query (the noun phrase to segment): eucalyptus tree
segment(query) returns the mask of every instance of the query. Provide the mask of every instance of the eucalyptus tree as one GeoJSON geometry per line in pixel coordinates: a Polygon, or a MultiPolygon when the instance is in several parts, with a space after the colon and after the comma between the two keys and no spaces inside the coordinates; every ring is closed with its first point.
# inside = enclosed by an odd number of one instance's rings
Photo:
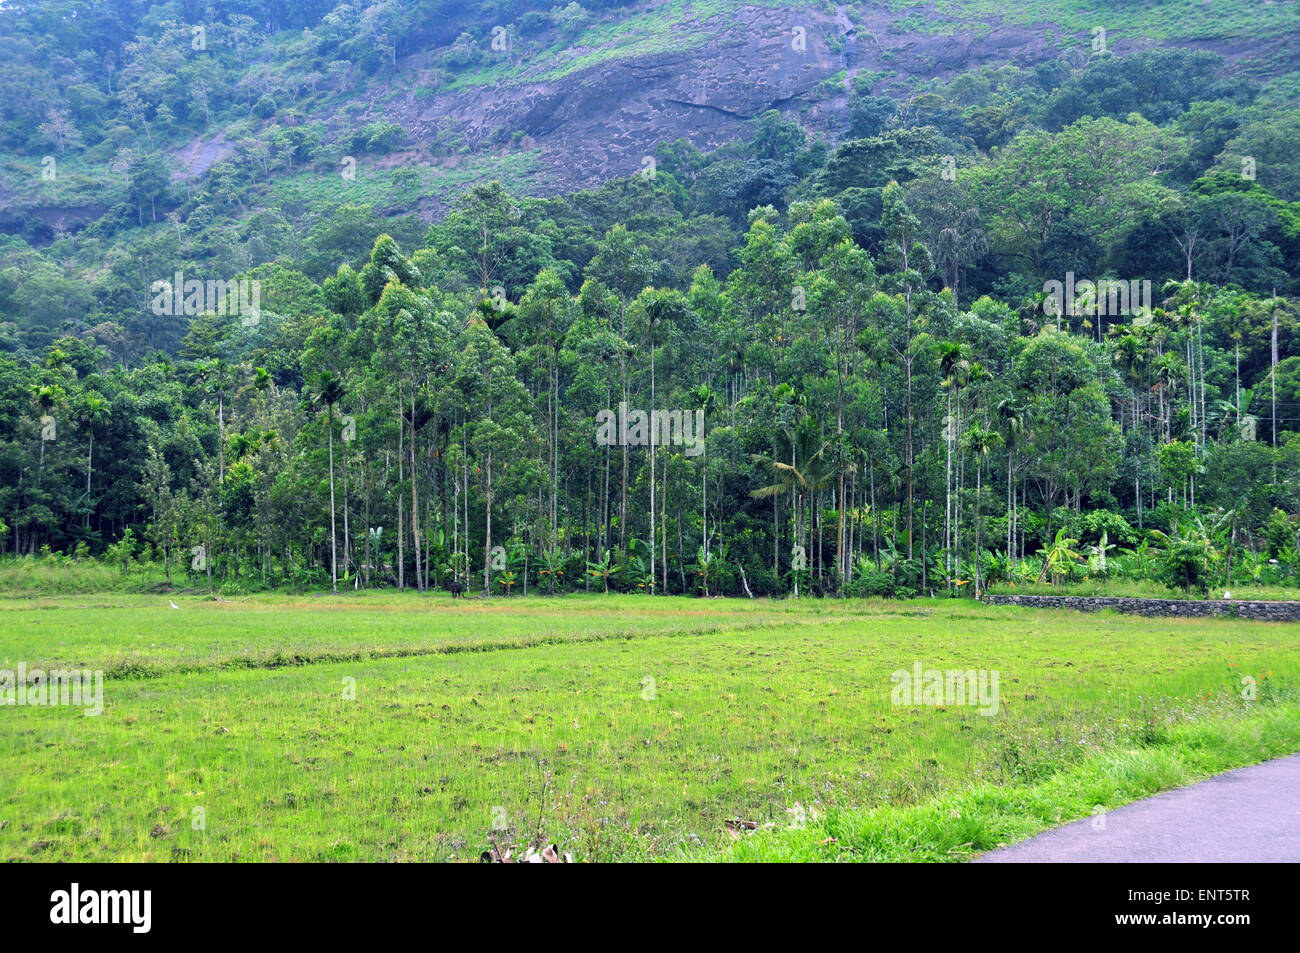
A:
{"type": "Polygon", "coordinates": [[[517,355],[522,365],[537,372],[546,398],[542,401],[535,388],[533,396],[539,410],[545,408],[544,434],[549,487],[549,537],[545,542],[545,548],[553,547],[558,537],[558,519],[561,400],[559,353],[573,320],[573,302],[558,274],[552,268],[541,271],[521,300],[516,317],[511,323],[513,335],[522,345],[517,355]]]}
{"type": "Polygon", "coordinates": [[[334,411],[336,406],[343,398],[346,392],[342,381],[329,369],[321,369],[315,376],[310,394],[312,402],[325,408],[325,426],[328,434],[329,464],[331,552],[331,578],[333,591],[337,592],[338,583],[336,509],[335,496],[333,436],[334,432],[334,411]]]}
{"type": "MultiPolygon", "coordinates": [[[[621,339],[619,364],[622,402],[628,401],[629,370],[628,361],[634,351],[627,324],[627,310],[631,301],[653,278],[654,266],[647,251],[623,225],[619,224],[608,230],[598,247],[597,253],[587,266],[586,275],[600,282],[602,286],[614,295],[618,304],[618,320],[616,329],[621,339]]],[[[625,545],[627,528],[627,506],[629,471],[629,449],[625,442],[622,449],[622,475],[619,520],[620,550],[625,545]]]]}
{"type": "Polygon", "coordinates": [[[1107,398],[1099,383],[1100,372],[1092,346],[1075,336],[1048,326],[1038,333],[1017,358],[1015,372],[1027,396],[1029,416],[1035,423],[1026,442],[1029,475],[1037,482],[1042,506],[1048,513],[1047,533],[1052,530],[1051,512],[1063,497],[1078,503],[1086,491],[1110,485],[1116,472],[1120,441],[1107,398]]]}
{"type": "Polygon", "coordinates": [[[533,406],[527,391],[517,378],[514,358],[481,319],[473,319],[456,342],[457,357],[451,371],[470,400],[471,415],[464,425],[466,442],[474,461],[473,474],[483,495],[485,519],[484,528],[483,593],[489,595],[493,542],[493,508],[498,493],[511,477],[528,478],[540,476],[530,464],[532,446],[537,438],[533,423],[533,406]]]}
{"type": "Polygon", "coordinates": [[[611,449],[609,444],[597,447],[593,439],[595,414],[614,405],[612,389],[616,384],[616,371],[624,357],[624,340],[612,328],[610,320],[614,307],[613,298],[597,280],[587,279],[577,301],[573,322],[566,335],[560,358],[568,383],[565,393],[565,408],[569,414],[571,431],[577,436],[570,446],[569,459],[585,460],[600,470],[595,474],[597,502],[591,515],[584,519],[584,559],[592,559],[592,543],[587,537],[589,524],[596,527],[595,553],[603,552],[610,548],[612,508],[611,499],[611,449]]]}
{"type": "MultiPolygon", "coordinates": [[[[904,369],[905,389],[908,559],[914,558],[915,469],[916,465],[915,439],[916,416],[914,399],[915,363],[921,352],[917,349],[918,325],[928,324],[928,314],[939,301],[926,285],[933,268],[930,253],[922,240],[923,229],[920,222],[907,206],[902,189],[896,182],[890,182],[882,192],[883,207],[881,225],[885,238],[882,281],[883,291],[873,298],[871,307],[877,322],[873,332],[904,369]]],[[[878,359],[883,356],[877,348],[878,359]]]]}

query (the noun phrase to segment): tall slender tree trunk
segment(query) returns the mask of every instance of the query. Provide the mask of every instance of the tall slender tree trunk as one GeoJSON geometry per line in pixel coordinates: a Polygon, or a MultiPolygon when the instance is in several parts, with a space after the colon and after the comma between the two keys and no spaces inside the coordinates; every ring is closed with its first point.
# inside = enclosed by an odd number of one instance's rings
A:
{"type": "Polygon", "coordinates": [[[490,569],[492,538],[492,453],[489,449],[486,459],[486,481],[485,488],[486,510],[484,568],[484,594],[490,596],[490,569]]]}
{"type": "MultiPolygon", "coordinates": [[[[1272,410],[1271,445],[1276,449],[1277,443],[1277,370],[1279,362],[1279,323],[1275,288],[1274,290],[1274,305],[1272,314],[1271,343],[1271,372],[1270,377],[1272,410]]],[[[1274,472],[1274,483],[1276,483],[1276,466],[1274,472]]]]}
{"type": "Polygon", "coordinates": [[[910,349],[910,312],[909,315],[909,336],[908,353],[906,361],[907,395],[906,401],[907,419],[908,512],[907,521],[908,543],[908,557],[910,561],[914,556],[913,540],[914,534],[914,524],[913,520],[914,504],[914,474],[913,433],[912,371],[910,349]]]}
{"type": "Polygon", "coordinates": [[[413,383],[409,400],[410,412],[411,439],[409,449],[411,501],[411,527],[413,544],[414,566],[417,590],[424,592],[424,578],[421,571],[421,543],[419,526],[415,446],[416,442],[415,423],[415,387],[413,383]]]}
{"type": "Polygon", "coordinates": [[[218,456],[219,470],[219,483],[224,483],[224,391],[220,389],[218,393],[219,407],[218,417],[219,433],[219,452],[218,456]]]}
{"type": "Polygon", "coordinates": [[[331,517],[331,562],[332,590],[336,593],[338,580],[337,567],[337,539],[333,447],[333,404],[327,408],[327,423],[329,438],[330,513],[331,517]]]}
{"type": "Polygon", "coordinates": [[[982,512],[981,501],[983,460],[977,457],[977,482],[975,530],[974,565],[974,575],[975,599],[979,599],[981,591],[980,557],[982,512]]]}
{"type": "Polygon", "coordinates": [[[398,581],[399,591],[404,591],[405,583],[404,535],[405,531],[401,486],[404,481],[404,454],[405,450],[404,441],[405,431],[402,387],[399,383],[398,394],[398,413],[397,417],[399,424],[398,474],[396,498],[397,508],[398,581]]]}
{"type": "Polygon", "coordinates": [[[349,523],[349,473],[347,449],[345,445],[343,456],[344,482],[343,502],[344,550],[344,576],[347,577],[351,557],[349,523]]]}
{"type": "Polygon", "coordinates": [[[649,522],[650,550],[650,585],[649,594],[653,596],[655,588],[656,568],[656,465],[658,434],[655,425],[655,366],[653,333],[650,337],[650,360],[651,378],[649,434],[650,478],[650,499],[649,522]]]}

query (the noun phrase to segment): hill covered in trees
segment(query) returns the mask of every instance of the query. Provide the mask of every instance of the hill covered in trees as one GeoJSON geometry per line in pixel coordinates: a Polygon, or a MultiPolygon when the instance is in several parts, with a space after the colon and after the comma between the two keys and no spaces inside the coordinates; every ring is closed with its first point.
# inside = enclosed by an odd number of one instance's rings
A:
{"type": "Polygon", "coordinates": [[[0,525],[8,554],[89,553],[231,591],[273,585],[542,587],[768,594],[805,591],[895,595],[1128,574],[1184,587],[1300,581],[1300,348],[1295,331],[1300,269],[1300,121],[1290,64],[1276,53],[1299,26],[1293,5],[1096,4],[1089,11],[1047,1],[996,17],[992,4],[530,6],[131,4],[51,4],[0,7],[8,72],[0,114],[0,525]]]}

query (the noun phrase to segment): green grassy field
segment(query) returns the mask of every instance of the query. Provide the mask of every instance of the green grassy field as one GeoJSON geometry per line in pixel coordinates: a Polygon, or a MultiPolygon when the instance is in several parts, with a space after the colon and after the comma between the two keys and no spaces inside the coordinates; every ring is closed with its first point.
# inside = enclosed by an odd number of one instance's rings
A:
{"type": "Polygon", "coordinates": [[[502,844],[557,843],[580,859],[958,859],[1040,828],[1219,770],[1300,749],[1300,625],[1076,614],[959,602],[763,601],[597,596],[452,601],[447,595],[269,596],[221,603],[202,598],[112,594],[1,598],[0,667],[95,667],[106,671],[104,714],[92,718],[73,708],[0,707],[0,860],[475,860],[493,833],[502,844]],[[933,668],[991,669],[1001,673],[999,714],[985,718],[974,707],[892,706],[890,673],[918,662],[933,668]],[[1259,680],[1254,702],[1240,697],[1242,675],[1259,680]]]}

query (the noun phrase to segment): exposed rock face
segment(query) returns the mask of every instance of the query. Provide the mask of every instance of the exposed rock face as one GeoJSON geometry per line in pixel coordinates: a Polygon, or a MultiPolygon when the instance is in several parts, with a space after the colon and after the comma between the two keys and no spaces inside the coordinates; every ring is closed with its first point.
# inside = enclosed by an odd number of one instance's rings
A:
{"type": "Polygon", "coordinates": [[[200,177],[207,173],[213,165],[230,157],[235,151],[235,145],[226,138],[224,130],[220,130],[214,135],[206,139],[198,138],[176,153],[177,169],[174,177],[182,180],[200,177]]]}
{"type": "MultiPolygon", "coordinates": [[[[680,49],[637,55],[635,44],[593,65],[556,77],[566,62],[579,61],[598,52],[580,41],[562,55],[519,56],[514,77],[498,85],[436,94],[417,105],[413,97],[385,102],[383,111],[428,143],[440,122],[451,121],[475,153],[497,153],[511,146],[538,147],[545,166],[537,190],[556,194],[635,173],[660,143],[685,138],[706,151],[748,133],[743,123],[771,107],[799,120],[808,130],[835,138],[847,129],[848,89],[858,73],[884,74],[905,83],[911,78],[948,78],[987,64],[1030,65],[1065,54],[1068,44],[1049,21],[1025,27],[1000,21],[947,23],[933,33],[916,30],[917,7],[892,10],[875,3],[836,6],[740,7],[728,14],[701,19],[686,9],[680,49]]],[[[1111,48],[1122,54],[1153,42],[1116,37],[1111,48]]],[[[1223,47],[1230,63],[1241,51],[1223,47]]],[[[903,87],[888,78],[880,89],[903,87]]]]}
{"type": "Polygon", "coordinates": [[[843,29],[822,11],[808,9],[788,10],[747,7],[726,23],[720,16],[707,24],[712,36],[701,47],[608,60],[553,80],[477,89],[435,98],[416,119],[430,125],[445,116],[457,122],[468,143],[477,151],[521,133],[538,145],[554,173],[555,192],[585,186],[635,173],[659,143],[686,137],[701,149],[714,149],[740,134],[744,122],[773,107],[786,112],[812,111],[803,121],[815,127],[824,91],[814,95],[812,90],[846,66],[844,52],[832,51],[825,38],[841,35],[843,29]]]}
{"type": "MultiPolygon", "coordinates": [[[[1060,53],[1044,30],[994,26],[992,32],[978,37],[973,31],[949,36],[900,30],[892,25],[904,13],[867,5],[855,7],[852,19],[842,4],[833,10],[801,6],[789,8],[741,7],[732,15],[691,22],[693,36],[706,35],[703,44],[666,52],[613,57],[554,79],[527,80],[530,74],[542,76],[563,66],[553,58],[522,62],[522,81],[438,94],[418,105],[412,100],[385,103],[385,113],[428,142],[441,122],[452,121],[474,152],[498,151],[522,135],[524,145],[539,147],[548,170],[540,190],[552,193],[590,186],[636,172],[660,143],[685,138],[706,151],[747,134],[743,123],[769,109],[780,110],[814,132],[837,137],[846,129],[849,85],[857,73],[881,71],[900,76],[950,76],[986,63],[1033,63],[1060,53]]],[[[571,55],[578,59],[592,51],[575,45],[571,55]]]]}
{"type": "Polygon", "coordinates": [[[987,595],[981,601],[995,605],[1020,605],[1041,608],[1062,608],[1083,611],[1098,611],[1108,609],[1120,612],[1155,617],[1197,617],[1226,616],[1244,619],[1285,622],[1300,622],[1300,601],[1202,600],[1154,599],[1117,597],[987,595]]]}
{"type": "MultiPolygon", "coordinates": [[[[873,76],[875,91],[905,97],[913,79],[948,78],[982,66],[1009,63],[1025,66],[1066,55],[1077,65],[1083,61],[1079,37],[1067,36],[1055,23],[1009,24],[998,18],[953,20],[922,4],[891,8],[878,2],[812,6],[793,2],[788,6],[742,6],[710,16],[685,5],[679,22],[620,33],[604,20],[559,52],[521,38],[481,84],[439,89],[436,83],[453,78],[439,67],[454,32],[428,38],[429,47],[398,61],[398,74],[365,91],[369,104],[341,120],[350,125],[379,120],[400,123],[415,140],[403,162],[452,168],[535,148],[540,157],[526,177],[528,194],[560,194],[634,174],[659,145],[684,138],[706,151],[751,134],[745,122],[773,107],[812,132],[834,141],[847,130],[850,86],[859,73],[873,76]],[[452,134],[469,153],[449,155],[441,135],[452,134]],[[919,27],[919,18],[945,21],[919,27]]],[[[1184,45],[1223,52],[1230,65],[1247,54],[1265,59],[1294,43],[1296,35],[1280,35],[1262,45],[1233,37],[1187,41],[1184,45]]],[[[182,177],[200,176],[233,147],[219,137],[193,144],[177,156],[182,177]]],[[[1140,37],[1117,37],[1111,41],[1113,51],[1123,54],[1155,42],[1140,37]]],[[[439,200],[431,198],[424,212],[440,213],[439,200]]]]}

